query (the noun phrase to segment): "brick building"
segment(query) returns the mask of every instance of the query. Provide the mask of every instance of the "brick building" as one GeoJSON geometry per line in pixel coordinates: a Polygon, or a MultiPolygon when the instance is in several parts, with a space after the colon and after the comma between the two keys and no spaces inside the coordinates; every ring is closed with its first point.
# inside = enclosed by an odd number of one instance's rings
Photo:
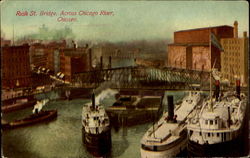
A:
{"type": "Polygon", "coordinates": [[[33,43],[35,44],[31,44],[30,49],[30,62],[31,64],[39,67],[39,66],[44,67],[46,67],[47,60],[46,47],[44,44],[40,43],[33,43]]]}
{"type": "Polygon", "coordinates": [[[1,47],[6,46],[10,46],[11,44],[11,40],[7,40],[1,37],[1,47]]]}
{"type": "Polygon", "coordinates": [[[30,50],[30,60],[31,64],[36,65],[34,66],[39,66],[47,68],[53,71],[58,70],[58,67],[54,66],[56,65],[55,63],[59,61],[59,52],[58,54],[59,49],[66,48],[66,41],[61,41],[63,42],[52,42],[45,44],[39,43],[35,43],[31,45],[30,50]]]}
{"type": "MultiPolygon", "coordinates": [[[[222,46],[224,50],[222,54],[221,63],[222,68],[221,71],[223,78],[225,78],[229,80],[232,84],[235,84],[236,77],[240,78],[241,82],[243,85],[247,85],[248,69],[248,59],[249,55],[248,53],[249,47],[248,49],[249,40],[247,36],[247,32],[243,32],[243,37],[241,38],[238,37],[238,31],[239,30],[235,29],[234,37],[232,38],[222,38],[221,41],[222,46]]],[[[236,21],[234,25],[238,25],[236,21]]]]}
{"type": "Polygon", "coordinates": [[[55,72],[56,74],[60,69],[60,51],[58,50],[66,48],[66,41],[64,40],[61,42],[51,42],[46,45],[46,57],[47,55],[46,65],[45,67],[55,72]]]}
{"type": "Polygon", "coordinates": [[[2,47],[1,59],[2,79],[2,87],[5,88],[10,88],[25,87],[29,86],[32,82],[30,67],[29,54],[29,47],[28,43],[20,46],[6,46],[2,47]]]}
{"type": "Polygon", "coordinates": [[[210,70],[214,63],[216,68],[220,70],[221,66],[220,61],[220,50],[212,45],[210,54],[210,34],[213,33],[219,41],[222,38],[229,38],[233,37],[234,32],[234,28],[230,26],[225,25],[219,26],[203,28],[193,29],[189,30],[185,30],[174,32],[174,43],[168,45],[167,66],[182,68],[189,69],[206,70],[210,70]]]}
{"type": "Polygon", "coordinates": [[[79,72],[89,71],[92,69],[91,62],[91,49],[87,48],[68,48],[66,49],[60,49],[60,70],[65,76],[65,80],[67,81],[71,81],[75,73],[81,73],[79,72]]]}

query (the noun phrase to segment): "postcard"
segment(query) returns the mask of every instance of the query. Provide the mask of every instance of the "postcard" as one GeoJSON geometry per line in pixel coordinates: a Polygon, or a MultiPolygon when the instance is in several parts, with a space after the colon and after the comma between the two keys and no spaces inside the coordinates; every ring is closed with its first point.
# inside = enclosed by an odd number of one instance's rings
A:
{"type": "Polygon", "coordinates": [[[129,158],[206,157],[249,157],[249,89],[249,5],[247,1],[80,1],[28,1],[22,0],[18,1],[4,0],[1,4],[1,151],[2,157],[13,158],[90,158],[94,157],[121,158],[129,158]]]}

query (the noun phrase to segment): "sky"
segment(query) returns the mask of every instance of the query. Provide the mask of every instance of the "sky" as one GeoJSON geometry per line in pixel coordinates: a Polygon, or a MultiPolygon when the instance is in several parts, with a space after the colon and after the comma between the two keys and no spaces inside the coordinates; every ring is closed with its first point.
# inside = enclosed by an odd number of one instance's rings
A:
{"type": "Polygon", "coordinates": [[[6,0],[1,3],[1,30],[7,39],[12,39],[14,34],[15,38],[21,37],[28,34],[36,33],[40,27],[44,24],[50,29],[58,29],[63,28],[66,26],[72,29],[76,39],[97,40],[106,40],[111,42],[137,40],[164,39],[173,39],[173,32],[181,30],[222,25],[228,25],[233,26],[234,21],[237,20],[239,25],[239,36],[241,37],[244,31],[249,31],[249,11],[248,13],[249,5],[246,1],[168,1],[12,1],[6,0]],[[99,13],[101,10],[112,12],[114,13],[109,16],[103,16],[99,15],[95,16],[82,16],[78,15],[74,16],[60,16],[61,11],[71,12],[88,11],[99,13]],[[18,11],[36,12],[37,16],[18,16],[16,15],[18,11]],[[57,15],[52,17],[48,16],[39,16],[41,11],[47,11],[56,12],[57,15]],[[58,17],[71,18],[75,18],[78,20],[74,22],[58,22],[58,17]]]}

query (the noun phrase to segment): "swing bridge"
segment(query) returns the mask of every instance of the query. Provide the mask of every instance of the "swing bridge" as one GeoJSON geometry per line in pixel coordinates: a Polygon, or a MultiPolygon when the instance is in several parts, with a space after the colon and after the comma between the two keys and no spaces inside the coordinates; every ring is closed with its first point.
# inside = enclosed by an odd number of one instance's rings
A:
{"type": "Polygon", "coordinates": [[[103,82],[108,82],[115,83],[109,88],[130,89],[155,89],[176,90],[188,90],[195,89],[199,86],[199,89],[205,89],[209,88],[210,75],[209,71],[194,70],[178,68],[169,67],[161,68],[150,67],[134,66],[130,66],[128,67],[124,67],[104,69],[95,70],[74,74],[71,84],[76,87],[90,87],[94,88],[100,86],[103,82]]]}

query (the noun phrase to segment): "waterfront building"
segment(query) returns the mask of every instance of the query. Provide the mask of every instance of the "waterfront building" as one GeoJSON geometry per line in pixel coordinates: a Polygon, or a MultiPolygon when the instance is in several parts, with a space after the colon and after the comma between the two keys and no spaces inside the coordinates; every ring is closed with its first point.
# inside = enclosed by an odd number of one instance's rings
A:
{"type": "Polygon", "coordinates": [[[51,42],[46,45],[46,54],[47,58],[46,63],[46,68],[47,68],[53,71],[55,74],[59,72],[60,70],[60,51],[58,50],[66,48],[66,41],[64,40],[61,42],[51,42]]]}
{"type": "Polygon", "coordinates": [[[40,43],[34,43],[30,45],[30,62],[33,66],[34,65],[38,67],[40,66],[42,67],[46,67],[47,57],[46,51],[45,50],[46,46],[44,44],[40,43]]]}
{"type": "Polygon", "coordinates": [[[210,27],[178,31],[174,32],[174,43],[168,45],[167,60],[167,66],[182,68],[187,69],[206,70],[210,70],[213,65],[220,70],[221,66],[220,61],[220,51],[217,47],[211,46],[211,52],[210,49],[210,34],[213,33],[219,41],[222,38],[232,38],[234,33],[234,28],[226,25],[210,27]]]}
{"type": "Polygon", "coordinates": [[[10,46],[11,44],[11,40],[7,40],[1,37],[1,47],[6,46],[10,46]]]}
{"type": "Polygon", "coordinates": [[[30,50],[30,63],[38,67],[40,66],[46,68],[47,68],[53,71],[58,71],[58,65],[55,65],[58,63],[59,57],[58,50],[66,47],[66,41],[64,40],[61,42],[51,42],[46,44],[40,43],[35,43],[31,45],[30,50]]]}
{"type": "MultiPolygon", "coordinates": [[[[238,30],[239,29],[235,29],[234,36],[233,38],[222,38],[221,40],[221,44],[224,50],[224,52],[220,55],[222,55],[221,62],[222,69],[221,70],[223,78],[225,78],[229,80],[232,84],[234,84],[236,80],[236,78],[240,78],[242,85],[247,85],[248,69],[248,46],[249,40],[247,36],[247,32],[243,32],[243,37],[238,37],[238,30]]],[[[236,28],[237,28],[238,24],[236,20],[235,24],[236,28]]]]}
{"type": "Polygon", "coordinates": [[[65,75],[65,79],[66,81],[70,81],[74,78],[73,77],[74,74],[86,71],[90,71],[92,69],[91,54],[91,49],[89,48],[83,47],[85,48],[70,48],[60,49],[60,71],[65,75]]]}
{"type": "Polygon", "coordinates": [[[23,44],[25,45],[17,46],[6,46],[2,47],[1,59],[2,81],[2,87],[5,88],[14,88],[25,87],[29,86],[32,82],[30,66],[29,55],[29,50],[30,46],[27,44],[23,44]]]}

